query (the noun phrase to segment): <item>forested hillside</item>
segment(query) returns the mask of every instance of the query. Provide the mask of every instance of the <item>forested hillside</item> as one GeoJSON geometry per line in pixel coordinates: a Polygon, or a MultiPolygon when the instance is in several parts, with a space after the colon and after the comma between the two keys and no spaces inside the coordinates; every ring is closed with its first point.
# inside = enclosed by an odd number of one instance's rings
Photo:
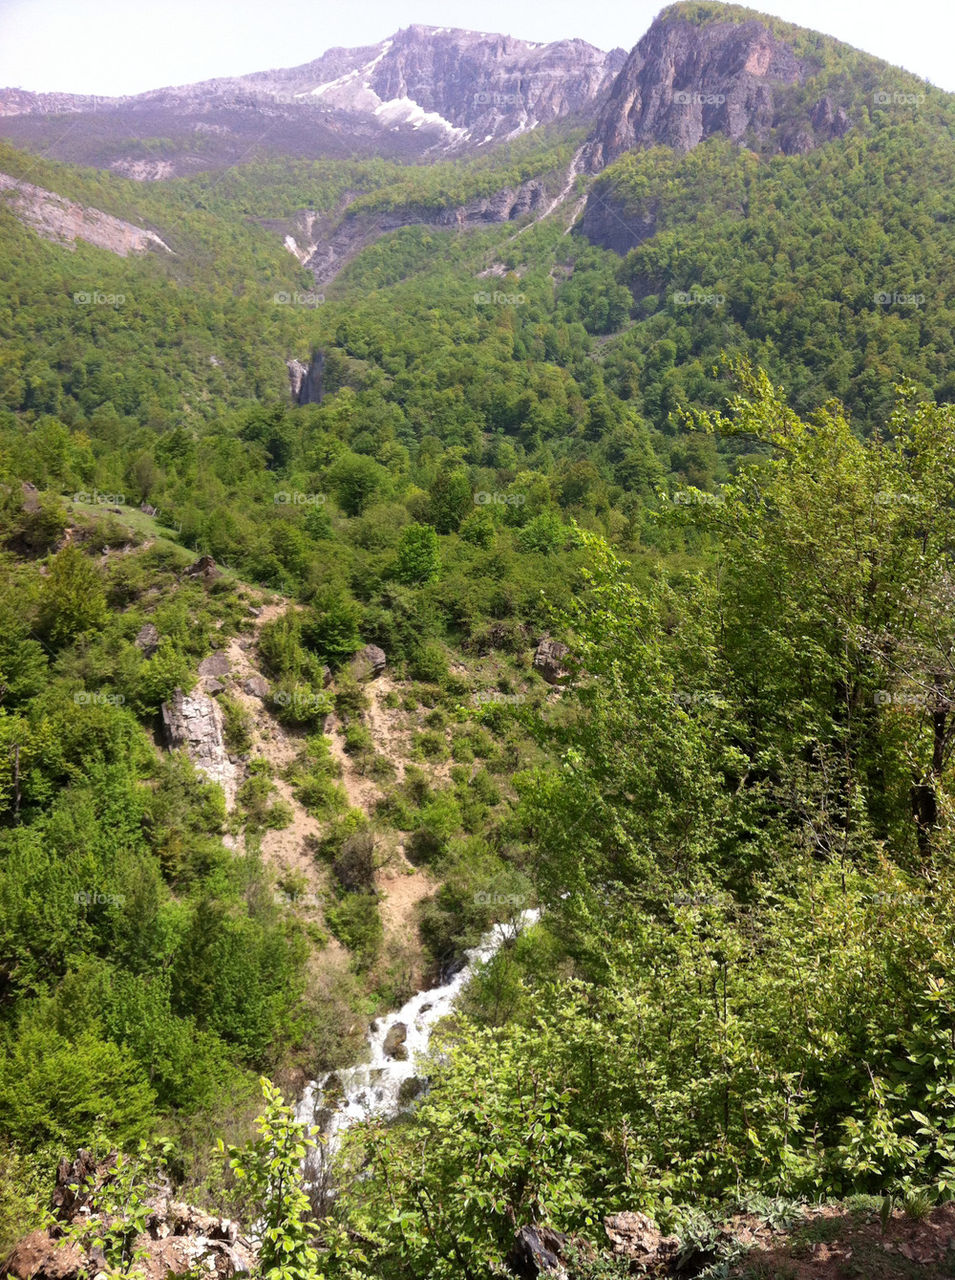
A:
{"type": "MultiPolygon", "coordinates": [[[[739,141],[714,128],[687,150],[659,139],[588,173],[596,116],[571,115],[456,160],[252,158],[231,168],[145,183],[0,146],[0,172],[16,182],[0,191],[0,1244],[86,1250],[64,1270],[20,1248],[9,1271],[23,1280],[188,1272],[144,1245],[155,1189],[245,1225],[253,1270],[269,1280],[452,1280],[563,1273],[578,1280],[637,1274],[808,1276],[753,1256],[813,1214],[858,1215],[875,1233],[931,1224],[935,1270],[839,1273],[955,1275],[953,848],[955,437],[953,97],[840,44],[733,6],[677,4],[657,21],[677,32],[717,24],[786,44],[799,71],[774,92],[774,125],[739,141]],[[393,1113],[343,1104],[372,1032],[417,992],[443,991],[496,921],[506,925],[414,1066],[393,1113]],[[821,96],[846,127],[789,152],[779,143],[821,96]],[[125,251],[96,243],[94,210],[158,238],[125,251]]],[[[412,1061],[415,1027],[405,1032],[385,1041],[390,1060],[412,1061]]]]}

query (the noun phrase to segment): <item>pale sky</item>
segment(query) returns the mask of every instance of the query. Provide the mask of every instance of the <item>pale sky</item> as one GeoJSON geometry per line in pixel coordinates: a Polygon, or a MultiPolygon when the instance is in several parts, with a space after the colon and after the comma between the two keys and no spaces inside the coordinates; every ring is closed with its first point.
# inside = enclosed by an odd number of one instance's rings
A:
{"type": "MultiPolygon", "coordinates": [[[[603,49],[634,46],[662,6],[660,0],[364,0],[360,3],[322,0],[0,0],[0,86],[42,91],[60,91],[113,96],[216,77],[297,65],[314,59],[330,47],[376,43],[399,28],[415,23],[499,32],[534,41],[579,37],[603,49]]],[[[948,90],[955,92],[955,3],[950,0],[773,0],[752,7],[831,35],[896,64],[948,90]]]]}

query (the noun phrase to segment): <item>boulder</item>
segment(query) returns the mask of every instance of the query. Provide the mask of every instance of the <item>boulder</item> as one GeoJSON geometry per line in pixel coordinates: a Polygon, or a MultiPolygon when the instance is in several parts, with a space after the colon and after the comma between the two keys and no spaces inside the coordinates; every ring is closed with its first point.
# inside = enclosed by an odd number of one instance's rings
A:
{"type": "Polygon", "coordinates": [[[261,675],[255,674],[247,679],[242,686],[245,692],[250,695],[263,700],[269,696],[270,690],[270,685],[261,675]]]}
{"type": "Polygon", "coordinates": [[[387,662],[386,655],[381,648],[373,644],[369,644],[356,653],[351,662],[351,669],[358,680],[368,680],[377,678],[384,672],[387,662]]]}
{"type": "Polygon", "coordinates": [[[654,1221],[642,1213],[626,1211],[604,1217],[604,1227],[615,1256],[627,1260],[632,1274],[655,1276],[664,1276],[670,1274],[681,1248],[678,1236],[664,1236],[654,1221]]]}
{"type": "Polygon", "coordinates": [[[395,1022],[384,1037],[383,1051],[386,1056],[396,1060],[407,1061],[408,1053],[405,1043],[407,1038],[407,1027],[405,1023],[395,1022]]]}
{"type": "Polygon", "coordinates": [[[226,686],[222,678],[231,672],[231,666],[228,656],[222,651],[217,651],[207,657],[199,664],[198,671],[205,692],[211,695],[215,695],[224,691],[226,686]]]}
{"type": "MultiPolygon", "coordinates": [[[[258,1262],[254,1245],[240,1234],[239,1225],[171,1199],[168,1184],[160,1180],[145,1190],[148,1209],[144,1231],[132,1242],[137,1260],[135,1271],[147,1280],[167,1280],[171,1276],[204,1273],[221,1280],[250,1275],[258,1262]]],[[[98,1197],[114,1175],[116,1155],[98,1163],[88,1152],[80,1151],[74,1161],[61,1160],[51,1205],[58,1224],[86,1223],[89,1229],[80,1240],[65,1244],[60,1234],[61,1226],[35,1231],[19,1242],[0,1269],[0,1276],[26,1280],[81,1280],[108,1270],[102,1248],[93,1244],[99,1220],[98,1197]]]]}
{"type": "Polygon", "coordinates": [[[158,649],[160,642],[160,635],[155,625],[151,622],[145,622],[134,639],[134,643],[141,651],[146,658],[152,657],[158,649]]]}
{"type": "Polygon", "coordinates": [[[236,768],[230,760],[225,744],[222,711],[211,697],[200,693],[184,694],[181,689],[176,689],[171,700],[161,706],[163,744],[170,750],[184,749],[201,772],[222,787],[229,807],[233,805],[237,784],[236,768]]]}
{"type": "Polygon", "coordinates": [[[533,661],[534,668],[549,684],[556,684],[565,681],[569,676],[570,672],[565,664],[565,660],[569,652],[568,648],[565,644],[545,637],[539,644],[535,653],[533,661]]]}
{"type": "Polygon", "coordinates": [[[200,577],[206,582],[214,581],[222,575],[212,556],[204,555],[185,569],[185,576],[194,577],[200,577]]]}
{"type": "Polygon", "coordinates": [[[144,501],[139,506],[140,511],[148,516],[153,517],[159,516],[159,509],[151,505],[148,502],[144,501]]]}

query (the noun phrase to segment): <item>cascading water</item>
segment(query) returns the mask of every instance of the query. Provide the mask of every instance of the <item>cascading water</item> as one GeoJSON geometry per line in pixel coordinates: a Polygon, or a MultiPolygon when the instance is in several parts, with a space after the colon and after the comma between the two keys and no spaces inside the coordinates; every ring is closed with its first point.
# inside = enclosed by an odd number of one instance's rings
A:
{"type": "Polygon", "coordinates": [[[496,924],[475,947],[465,952],[466,962],[449,981],[437,987],[417,993],[404,1006],[374,1023],[368,1037],[369,1062],[329,1073],[308,1085],[295,1111],[298,1121],[312,1125],[325,1112],[321,1126],[325,1140],[306,1169],[307,1180],[315,1182],[326,1167],[336,1144],[337,1135],[351,1124],[374,1116],[393,1117],[415,1093],[412,1082],[417,1078],[416,1058],[427,1051],[433,1026],[452,1011],[458,996],[480,965],[487,963],[503,944],[540,919],[540,910],[526,909],[508,923],[496,924]],[[402,1027],[406,1032],[402,1042],[400,1035],[402,1027]]]}

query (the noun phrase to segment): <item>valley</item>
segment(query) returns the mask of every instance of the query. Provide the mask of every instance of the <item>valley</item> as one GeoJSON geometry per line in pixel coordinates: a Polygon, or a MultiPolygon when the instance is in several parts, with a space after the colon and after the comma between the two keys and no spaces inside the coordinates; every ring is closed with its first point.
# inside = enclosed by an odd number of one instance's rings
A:
{"type": "Polygon", "coordinates": [[[749,9],[705,0],[666,7],[629,51],[413,24],[362,48],[333,48],[301,65],[113,98],[0,89],[0,1259],[14,1280],[251,1275],[257,1280],[609,1280],[616,1276],[937,1278],[955,1274],[953,1120],[955,581],[955,96],[846,44],[749,9]]]}

